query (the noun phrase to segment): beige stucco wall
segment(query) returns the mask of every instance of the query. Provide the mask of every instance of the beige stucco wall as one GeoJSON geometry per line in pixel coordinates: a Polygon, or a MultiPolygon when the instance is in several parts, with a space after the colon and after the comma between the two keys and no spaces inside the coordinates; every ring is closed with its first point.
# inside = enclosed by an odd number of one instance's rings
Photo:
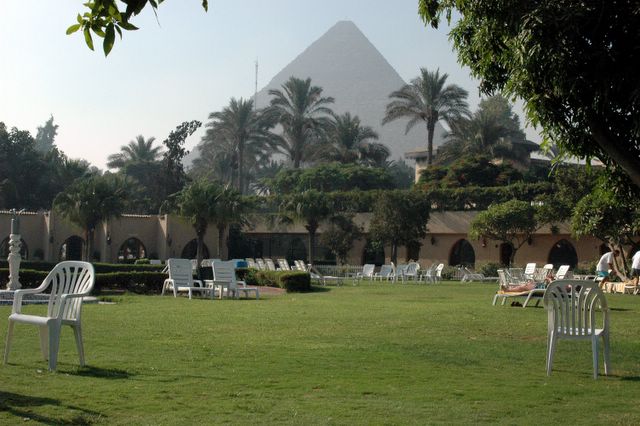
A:
{"type": "MultiPolygon", "coordinates": [[[[145,246],[148,256],[155,253],[161,259],[180,257],[185,246],[197,236],[191,225],[178,216],[157,216],[124,215],[99,226],[96,231],[94,247],[101,255],[102,261],[116,261],[119,248],[130,237],[138,238],[145,246]]],[[[424,265],[439,262],[448,263],[453,246],[461,239],[467,239],[474,249],[476,264],[500,261],[500,242],[488,240],[483,247],[483,240],[472,240],[467,237],[467,229],[476,212],[433,212],[428,223],[429,234],[423,239],[418,261],[424,265]]],[[[71,236],[84,237],[82,229],[52,212],[25,213],[21,217],[21,236],[28,246],[30,259],[37,249],[42,249],[46,261],[59,261],[60,245],[71,236]]],[[[515,262],[520,265],[530,262],[547,263],[550,249],[559,241],[565,239],[575,247],[579,262],[592,262],[599,257],[600,241],[589,236],[576,241],[571,237],[567,226],[563,225],[555,236],[549,229],[543,229],[533,236],[531,245],[525,243],[517,252],[515,262]]],[[[265,223],[257,223],[252,230],[246,231],[250,235],[267,234],[279,232],[298,235],[306,242],[307,235],[303,225],[299,223],[285,228],[273,230],[265,223]]],[[[208,229],[204,241],[209,250],[210,258],[226,258],[226,254],[219,249],[217,228],[212,223],[208,229]]],[[[366,236],[354,244],[348,258],[349,264],[361,264],[366,240],[366,236]]],[[[9,235],[11,214],[0,210],[0,242],[9,235]]],[[[367,231],[370,214],[359,214],[353,219],[367,231]]],[[[406,249],[400,246],[397,259],[401,262],[408,260],[406,249]]],[[[388,246],[384,251],[388,262],[391,250],[388,246]]]]}

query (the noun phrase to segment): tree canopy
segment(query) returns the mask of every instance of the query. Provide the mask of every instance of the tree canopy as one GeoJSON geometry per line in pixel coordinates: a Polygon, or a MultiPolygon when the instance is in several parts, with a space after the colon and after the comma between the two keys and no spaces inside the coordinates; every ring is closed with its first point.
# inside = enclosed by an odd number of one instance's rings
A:
{"type": "MultiPolygon", "coordinates": [[[[71,25],[66,31],[67,35],[82,30],[86,44],[93,51],[94,47],[92,33],[97,36],[103,39],[103,50],[106,56],[110,53],[115,42],[115,38],[116,32],[122,39],[122,30],[137,30],[138,28],[130,22],[130,18],[137,15],[149,5],[156,14],[158,6],[165,0],[121,0],[126,4],[126,8],[122,9],[119,1],[115,0],[93,0],[83,4],[89,10],[82,14],[78,13],[75,24],[71,25]]],[[[205,11],[208,10],[208,0],[202,0],[202,6],[205,11]]]]}
{"type": "Polygon", "coordinates": [[[491,205],[487,210],[480,212],[473,220],[469,232],[469,237],[476,239],[482,237],[486,237],[509,244],[513,247],[509,264],[512,264],[517,251],[531,236],[534,231],[540,226],[536,216],[536,209],[529,202],[516,200],[512,200],[504,203],[491,205]]]}
{"type": "Polygon", "coordinates": [[[640,81],[637,77],[640,64],[640,15],[637,2],[614,0],[606,2],[588,2],[568,0],[519,1],[453,0],[419,0],[419,13],[426,22],[437,28],[444,14],[450,23],[454,8],[460,13],[460,19],[455,24],[450,34],[460,62],[470,68],[473,75],[481,80],[480,90],[487,95],[503,91],[507,96],[523,98],[529,121],[541,127],[546,138],[571,153],[580,157],[597,157],[616,173],[620,167],[636,186],[640,186],[640,81]]]}

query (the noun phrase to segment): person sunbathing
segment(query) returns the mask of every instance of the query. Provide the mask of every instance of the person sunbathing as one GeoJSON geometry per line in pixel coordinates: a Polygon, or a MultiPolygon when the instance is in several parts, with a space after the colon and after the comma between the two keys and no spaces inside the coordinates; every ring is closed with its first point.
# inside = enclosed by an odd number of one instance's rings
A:
{"type": "Polygon", "coordinates": [[[515,285],[511,285],[507,286],[504,290],[508,292],[524,292],[533,290],[536,286],[536,283],[532,281],[528,281],[528,282],[521,284],[515,285]]]}

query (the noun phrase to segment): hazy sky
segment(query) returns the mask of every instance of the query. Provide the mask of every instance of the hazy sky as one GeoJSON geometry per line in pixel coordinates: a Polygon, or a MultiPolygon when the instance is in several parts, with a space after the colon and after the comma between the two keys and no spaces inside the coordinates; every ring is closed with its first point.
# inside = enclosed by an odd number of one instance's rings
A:
{"type": "MultiPolygon", "coordinates": [[[[150,9],[132,21],[141,30],[125,33],[123,40],[117,39],[112,53],[106,59],[96,39],[96,52],[89,51],[80,35],[65,36],[66,28],[75,22],[76,13],[83,12],[82,0],[0,0],[0,119],[8,126],[30,131],[35,137],[36,130],[52,115],[59,126],[56,143],[69,157],[85,159],[103,169],[107,157],[140,134],[147,138],[155,136],[159,144],[181,122],[195,119],[206,123],[209,114],[227,105],[231,97],[249,97],[253,95],[255,80],[255,60],[259,62],[258,89],[262,88],[272,77],[339,20],[352,20],[406,82],[418,75],[419,67],[437,68],[449,74],[449,82],[458,84],[470,92],[470,105],[474,110],[479,100],[477,85],[459,65],[447,37],[447,27],[437,31],[424,26],[417,14],[417,0],[328,0],[318,1],[296,0],[210,0],[209,13],[204,13],[199,0],[167,0],[159,7],[157,20],[150,9]]],[[[199,132],[186,141],[188,150],[197,144],[203,132],[199,132]]],[[[527,132],[530,139],[539,142],[539,137],[530,128],[527,132]]],[[[516,109],[523,121],[521,110],[516,109]]]]}

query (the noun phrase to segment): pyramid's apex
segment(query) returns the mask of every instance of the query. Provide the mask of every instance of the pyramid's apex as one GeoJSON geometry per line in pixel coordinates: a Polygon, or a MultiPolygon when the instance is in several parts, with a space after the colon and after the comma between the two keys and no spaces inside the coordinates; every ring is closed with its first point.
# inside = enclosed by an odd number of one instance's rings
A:
{"type": "Polygon", "coordinates": [[[337,22],[324,34],[330,34],[336,32],[347,32],[352,33],[354,32],[362,34],[361,30],[357,26],[353,21],[347,20],[342,20],[337,22]]]}

